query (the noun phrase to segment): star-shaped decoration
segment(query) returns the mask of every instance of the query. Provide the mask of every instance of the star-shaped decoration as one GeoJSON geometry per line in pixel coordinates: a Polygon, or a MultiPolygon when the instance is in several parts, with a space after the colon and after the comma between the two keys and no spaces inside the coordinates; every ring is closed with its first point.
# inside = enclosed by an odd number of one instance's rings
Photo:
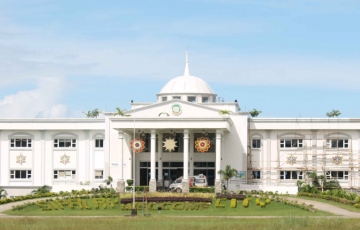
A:
{"type": "Polygon", "coordinates": [[[333,163],[337,165],[342,164],[342,156],[336,155],[337,156],[333,157],[333,163]]]}
{"type": "Polygon", "coordinates": [[[168,139],[167,139],[163,142],[164,144],[165,150],[171,152],[171,151],[175,151],[175,147],[177,147],[176,143],[178,142],[174,140],[175,139],[170,138],[168,139]]]}
{"type": "Polygon", "coordinates": [[[292,165],[296,163],[296,161],[297,157],[292,155],[291,155],[287,157],[287,164],[288,164],[292,165]]]}
{"type": "Polygon", "coordinates": [[[197,138],[197,140],[195,142],[195,148],[198,150],[196,151],[203,152],[201,153],[207,152],[210,147],[210,143],[209,139],[204,137],[199,137],[201,138],[197,138]]]}
{"type": "Polygon", "coordinates": [[[24,163],[26,163],[26,156],[22,155],[22,153],[19,154],[21,155],[16,156],[16,163],[20,164],[21,165],[24,163]]]}
{"type": "Polygon", "coordinates": [[[65,165],[69,163],[70,163],[70,156],[69,156],[64,153],[64,155],[62,156],[60,156],[60,163],[63,163],[65,165]]]}

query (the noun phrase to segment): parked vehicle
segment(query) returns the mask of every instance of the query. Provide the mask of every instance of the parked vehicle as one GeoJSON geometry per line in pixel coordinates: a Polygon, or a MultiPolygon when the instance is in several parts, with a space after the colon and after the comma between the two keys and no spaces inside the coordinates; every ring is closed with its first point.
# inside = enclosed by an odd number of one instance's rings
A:
{"type": "MultiPolygon", "coordinates": [[[[200,187],[208,187],[208,183],[207,178],[205,175],[201,174],[194,176],[189,176],[189,187],[195,187],[193,186],[200,187]]],[[[181,192],[182,190],[182,178],[184,177],[179,177],[169,186],[169,190],[172,191],[181,192]]]]}

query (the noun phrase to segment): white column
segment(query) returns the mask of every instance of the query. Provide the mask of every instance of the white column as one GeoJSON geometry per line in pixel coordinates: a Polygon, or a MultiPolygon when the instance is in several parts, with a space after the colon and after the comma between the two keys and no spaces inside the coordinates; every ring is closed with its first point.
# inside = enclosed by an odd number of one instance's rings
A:
{"type": "Polygon", "coordinates": [[[119,130],[118,134],[119,144],[118,162],[118,173],[117,190],[119,192],[125,192],[125,184],[123,176],[123,165],[124,145],[124,134],[123,130],[119,130]]]}
{"type": "Polygon", "coordinates": [[[155,181],[156,179],[155,175],[156,167],[156,135],[155,130],[151,130],[151,172],[150,170],[151,174],[150,181],[155,181]]]}
{"type": "Polygon", "coordinates": [[[216,155],[215,172],[215,193],[221,193],[222,191],[222,186],[220,173],[219,175],[218,172],[221,168],[221,140],[223,132],[220,130],[216,130],[216,155]]]}
{"type": "Polygon", "coordinates": [[[85,171],[84,180],[85,182],[90,181],[89,175],[90,169],[90,132],[91,131],[87,130],[85,132],[85,164],[85,171]]]}
{"type": "Polygon", "coordinates": [[[221,145],[222,131],[218,130],[216,132],[216,156],[215,173],[215,181],[221,181],[220,173],[219,175],[218,172],[221,168],[221,145]]]}
{"type": "Polygon", "coordinates": [[[186,128],[184,131],[184,148],[183,165],[184,165],[183,172],[183,180],[188,180],[188,171],[189,153],[189,132],[186,128]]]}
{"type": "Polygon", "coordinates": [[[41,132],[40,130],[41,136],[41,185],[45,185],[45,163],[46,165],[45,156],[45,132],[43,129],[41,132]]]}
{"type": "Polygon", "coordinates": [[[189,155],[189,131],[190,130],[186,129],[184,131],[184,147],[183,166],[183,173],[182,188],[182,192],[184,193],[188,193],[189,191],[189,177],[188,173],[189,155]]]}
{"type": "Polygon", "coordinates": [[[123,174],[123,147],[124,133],[121,129],[118,133],[120,135],[118,136],[119,142],[119,146],[118,163],[119,161],[118,170],[118,181],[124,181],[123,174]]]}
{"type": "Polygon", "coordinates": [[[163,144],[162,139],[163,141],[163,137],[162,133],[159,133],[158,136],[158,184],[161,186],[163,186],[163,170],[162,165],[163,167],[162,162],[162,148],[163,144]]]}
{"type": "Polygon", "coordinates": [[[194,175],[194,134],[191,132],[189,136],[189,141],[190,139],[189,145],[190,149],[189,150],[190,154],[189,155],[190,159],[189,164],[190,164],[189,169],[190,169],[189,171],[190,175],[194,175]]]}
{"type": "Polygon", "coordinates": [[[156,134],[155,130],[151,130],[151,141],[150,145],[151,149],[150,156],[150,167],[151,165],[150,174],[149,191],[152,192],[156,192],[156,174],[155,176],[156,168],[156,134]]]}

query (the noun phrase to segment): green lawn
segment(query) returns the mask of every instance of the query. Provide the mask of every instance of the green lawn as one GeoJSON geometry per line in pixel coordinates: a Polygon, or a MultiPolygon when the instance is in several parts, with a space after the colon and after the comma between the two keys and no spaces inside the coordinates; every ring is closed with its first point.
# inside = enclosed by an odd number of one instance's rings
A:
{"type": "MultiPolygon", "coordinates": [[[[230,208],[230,200],[222,201],[226,208],[215,208],[215,200],[209,206],[209,208],[201,210],[162,210],[160,213],[155,210],[149,210],[148,212],[152,217],[171,216],[331,216],[332,214],[321,211],[317,211],[314,213],[290,206],[279,202],[273,201],[264,208],[261,208],[255,204],[255,200],[253,197],[248,208],[244,208],[242,205],[242,201],[238,201],[238,204],[236,208],[230,208]]],[[[101,207],[98,209],[94,209],[93,203],[93,199],[87,199],[87,203],[91,208],[91,210],[80,210],[79,206],[72,209],[68,206],[64,206],[64,210],[60,210],[44,211],[35,205],[27,207],[21,210],[14,211],[10,210],[6,211],[4,214],[22,216],[120,216],[130,214],[131,210],[121,210],[119,204],[115,204],[115,208],[111,208],[109,204],[106,210],[101,207]]],[[[138,208],[138,214],[141,215],[146,213],[145,209],[138,208]]]]}
{"type": "Polygon", "coordinates": [[[360,229],[360,223],[358,219],[334,218],[298,218],[290,217],[268,218],[255,219],[223,218],[199,218],[193,217],[189,218],[183,217],[167,218],[150,216],[152,217],[116,217],[98,218],[94,217],[90,218],[86,217],[75,218],[71,217],[48,217],[36,218],[32,217],[10,218],[0,218],[0,229],[15,230],[30,229],[35,230],[56,229],[73,230],[84,229],[88,230],[99,229],[128,229],[135,230],[139,229],[154,230],[176,230],[189,230],[193,229],[200,230],[232,229],[241,230],[255,229],[272,230],[290,229],[295,230],[318,230],[322,229],[331,230],[354,230],[360,229]]]}

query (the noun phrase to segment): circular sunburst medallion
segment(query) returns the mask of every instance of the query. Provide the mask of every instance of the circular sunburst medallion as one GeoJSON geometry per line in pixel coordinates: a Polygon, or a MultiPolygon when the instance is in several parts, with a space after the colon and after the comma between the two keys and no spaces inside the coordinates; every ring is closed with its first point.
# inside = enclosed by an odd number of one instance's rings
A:
{"type": "Polygon", "coordinates": [[[208,138],[201,137],[199,138],[195,141],[195,148],[198,150],[196,151],[203,152],[201,153],[207,152],[210,147],[210,142],[208,138]]]}
{"type": "Polygon", "coordinates": [[[337,155],[333,157],[333,164],[340,165],[338,164],[342,164],[342,156],[337,155]]]}
{"type": "Polygon", "coordinates": [[[177,116],[181,114],[182,112],[182,106],[181,108],[180,104],[176,104],[172,105],[172,111],[173,115],[177,116]]]}
{"type": "Polygon", "coordinates": [[[22,155],[22,153],[19,154],[21,155],[16,156],[16,163],[20,164],[21,165],[24,163],[26,163],[26,156],[22,155]]]}
{"type": "Polygon", "coordinates": [[[287,164],[288,164],[292,165],[296,163],[296,158],[298,157],[291,155],[287,157],[287,164]]]}
{"type": "Polygon", "coordinates": [[[173,139],[169,138],[170,139],[166,139],[163,143],[164,143],[165,150],[171,152],[171,151],[175,151],[175,147],[177,147],[176,143],[178,142],[173,139]]]}
{"type": "Polygon", "coordinates": [[[69,156],[64,153],[64,155],[60,156],[60,163],[64,164],[65,165],[69,163],[70,163],[70,156],[69,156]]]}
{"type": "Polygon", "coordinates": [[[131,150],[137,152],[135,153],[139,153],[143,151],[145,147],[145,142],[140,138],[136,138],[131,140],[130,145],[131,150]]]}

